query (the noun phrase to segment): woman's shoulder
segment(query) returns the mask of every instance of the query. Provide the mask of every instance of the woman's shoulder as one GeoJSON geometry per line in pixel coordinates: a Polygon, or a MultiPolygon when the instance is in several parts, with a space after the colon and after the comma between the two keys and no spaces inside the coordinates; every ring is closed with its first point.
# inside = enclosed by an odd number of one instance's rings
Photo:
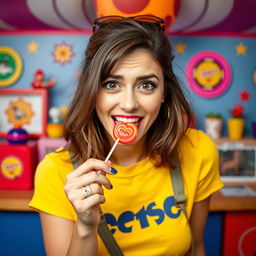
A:
{"type": "Polygon", "coordinates": [[[190,127],[187,131],[183,141],[182,141],[183,143],[186,142],[190,141],[191,143],[196,145],[201,144],[215,144],[215,142],[204,132],[203,131],[191,128],[190,127]]]}
{"type": "Polygon", "coordinates": [[[71,161],[70,159],[69,152],[65,150],[62,149],[64,148],[60,148],[58,149],[45,155],[44,157],[39,163],[37,167],[37,174],[38,172],[43,173],[53,173],[57,171],[58,170],[66,170],[70,169],[71,165],[71,161]]]}
{"type": "Polygon", "coordinates": [[[191,128],[189,128],[186,133],[184,137],[181,142],[181,147],[182,149],[187,151],[196,149],[199,154],[199,151],[204,152],[209,152],[209,154],[215,151],[216,151],[216,145],[214,141],[204,132],[203,131],[191,128]]]}
{"type": "Polygon", "coordinates": [[[69,152],[62,147],[61,147],[59,148],[58,148],[51,152],[47,153],[44,157],[44,159],[48,159],[49,161],[51,158],[51,161],[62,161],[67,162],[65,161],[70,161],[70,157],[69,152]]]}

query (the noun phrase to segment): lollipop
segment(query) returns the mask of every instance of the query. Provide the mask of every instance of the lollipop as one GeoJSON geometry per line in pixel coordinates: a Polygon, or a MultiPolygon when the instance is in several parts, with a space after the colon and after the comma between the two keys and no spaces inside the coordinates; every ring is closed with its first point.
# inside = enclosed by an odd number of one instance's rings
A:
{"type": "MultiPolygon", "coordinates": [[[[137,133],[137,127],[132,123],[123,123],[121,122],[116,124],[113,130],[113,134],[116,140],[109,153],[105,160],[106,163],[115,149],[119,142],[123,144],[128,144],[132,142],[136,139],[137,133]]],[[[99,172],[101,172],[100,170],[99,172]]]]}
{"type": "Polygon", "coordinates": [[[136,139],[137,133],[137,128],[135,124],[131,123],[130,123],[121,122],[116,124],[113,130],[113,134],[115,138],[115,139],[119,139],[119,142],[122,144],[128,144],[132,142],[136,139]]]}

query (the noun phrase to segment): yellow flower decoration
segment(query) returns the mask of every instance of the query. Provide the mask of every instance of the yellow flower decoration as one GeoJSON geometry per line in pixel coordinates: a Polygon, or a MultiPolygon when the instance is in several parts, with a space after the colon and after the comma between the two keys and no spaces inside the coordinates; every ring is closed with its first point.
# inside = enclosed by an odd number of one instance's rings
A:
{"type": "Polygon", "coordinates": [[[184,54],[187,46],[181,42],[179,42],[179,43],[175,45],[176,53],[183,54],[184,54]]]}
{"type": "Polygon", "coordinates": [[[23,125],[26,124],[30,124],[30,121],[32,117],[34,114],[30,103],[25,101],[24,100],[21,96],[20,98],[15,101],[11,101],[9,104],[8,108],[5,111],[6,114],[8,118],[8,122],[10,123],[23,125]]]}
{"type": "Polygon", "coordinates": [[[242,56],[240,55],[246,56],[247,51],[248,49],[246,45],[244,45],[241,41],[239,45],[235,46],[236,50],[237,57],[238,56],[242,56]]]}
{"type": "Polygon", "coordinates": [[[30,53],[34,53],[38,52],[39,44],[34,41],[33,41],[27,45],[28,51],[30,53]]]}
{"type": "Polygon", "coordinates": [[[55,48],[53,52],[52,53],[55,58],[54,61],[57,62],[58,62],[63,65],[64,64],[67,62],[71,62],[71,57],[75,55],[75,54],[72,50],[72,45],[69,45],[67,44],[63,41],[61,44],[57,45],[55,45],[55,48]]]}

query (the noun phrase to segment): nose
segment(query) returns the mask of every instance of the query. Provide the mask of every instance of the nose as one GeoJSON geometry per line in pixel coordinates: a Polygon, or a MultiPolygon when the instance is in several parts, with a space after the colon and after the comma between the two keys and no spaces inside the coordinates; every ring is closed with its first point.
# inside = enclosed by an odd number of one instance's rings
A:
{"type": "Polygon", "coordinates": [[[139,104],[135,93],[132,89],[128,89],[124,91],[122,96],[120,100],[120,105],[121,109],[127,112],[132,112],[136,110],[137,110],[139,104]]]}

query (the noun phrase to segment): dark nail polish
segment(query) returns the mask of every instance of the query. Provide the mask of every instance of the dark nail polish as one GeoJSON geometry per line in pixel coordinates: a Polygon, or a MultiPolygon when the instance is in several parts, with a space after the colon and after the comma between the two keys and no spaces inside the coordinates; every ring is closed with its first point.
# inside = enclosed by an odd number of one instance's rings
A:
{"type": "Polygon", "coordinates": [[[110,189],[113,189],[113,185],[111,183],[110,185],[110,189]]]}
{"type": "Polygon", "coordinates": [[[110,170],[112,174],[117,174],[118,173],[117,170],[112,167],[111,168],[110,170]]]}

